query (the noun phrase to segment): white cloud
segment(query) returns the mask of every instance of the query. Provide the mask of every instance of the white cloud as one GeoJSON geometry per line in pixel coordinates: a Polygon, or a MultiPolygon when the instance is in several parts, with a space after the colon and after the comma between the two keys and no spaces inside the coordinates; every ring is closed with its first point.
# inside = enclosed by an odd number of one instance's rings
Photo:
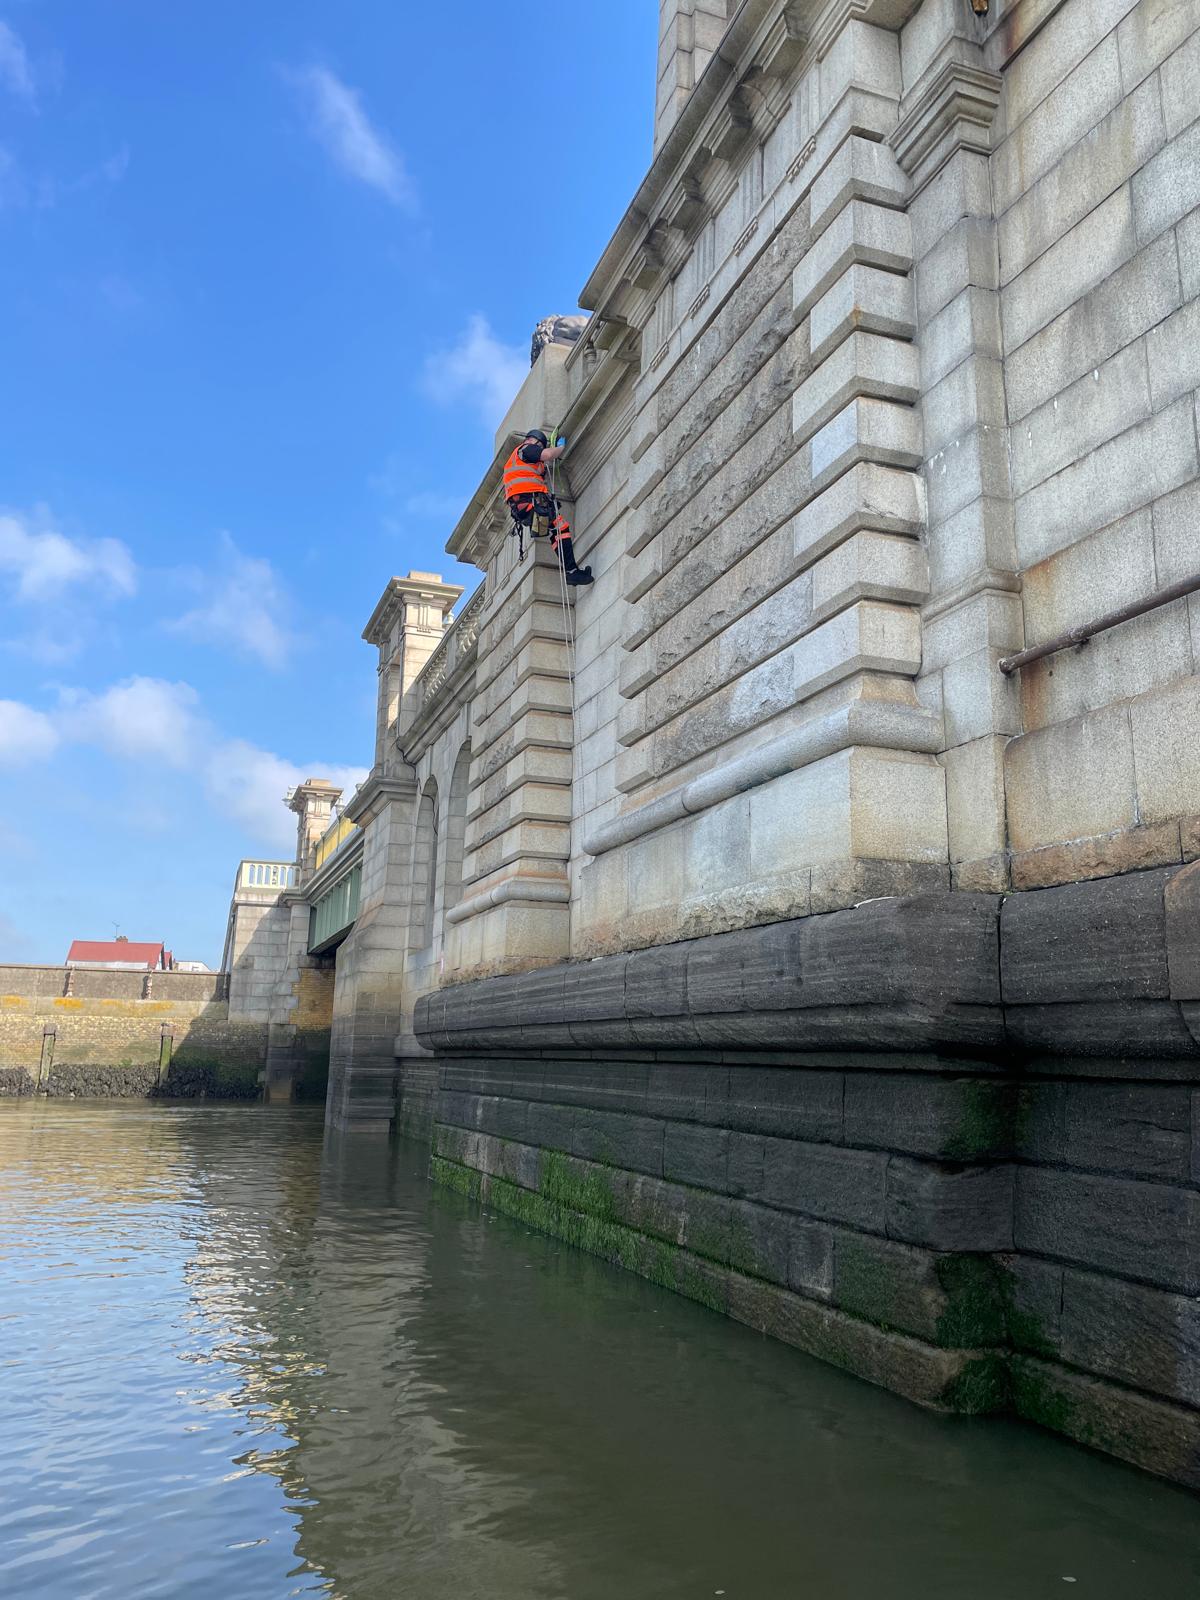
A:
{"type": "Polygon", "coordinates": [[[368,769],[313,760],[298,764],[242,739],[226,739],[203,714],[197,692],[188,683],[134,676],[97,693],[78,689],[61,691],[58,707],[46,713],[17,702],[0,700],[0,772],[48,759],[62,743],[98,746],[113,758],[162,773],[164,766],[199,782],[216,811],[246,831],[246,851],[270,852],[292,859],[296,821],[283,803],[286,792],[310,776],[321,776],[340,786],[347,797],[366,778],[368,769]]]}
{"type": "Polygon", "coordinates": [[[199,696],[187,683],[137,676],[122,681],[99,694],[65,690],[57,719],[63,734],[77,742],[97,745],[110,754],[134,759],[160,761],[176,768],[187,768],[194,762],[198,745],[202,745],[208,734],[197,713],[199,696]]]}
{"type": "Polygon", "coordinates": [[[18,98],[32,105],[35,100],[35,85],[33,72],[24,45],[16,33],[4,22],[0,20],[0,84],[18,98]]]}
{"type": "Polygon", "coordinates": [[[276,670],[284,665],[294,640],[286,624],[289,607],[288,593],[269,561],[241,553],[227,534],[221,534],[213,573],[191,572],[188,579],[202,592],[200,604],[165,624],[169,629],[209,642],[231,645],[237,653],[254,658],[276,670]]]}
{"type": "Polygon", "coordinates": [[[282,804],[286,792],[309,777],[321,777],[341,786],[346,797],[367,777],[367,768],[336,766],[315,762],[298,765],[242,740],[231,740],[213,749],[206,763],[205,780],[208,791],[220,811],[245,827],[257,847],[293,856],[296,825],[295,816],[282,804]]]}
{"type": "Polygon", "coordinates": [[[14,512],[0,512],[0,574],[9,573],[15,580],[15,598],[32,603],[58,600],[71,588],[84,587],[121,596],[134,593],[137,581],[136,567],[128,546],[112,537],[95,540],[72,539],[56,530],[41,512],[37,524],[14,512]]]}
{"type": "Polygon", "coordinates": [[[400,155],[381,132],[373,126],[363,106],[360,94],[323,66],[287,74],[305,95],[313,133],[331,158],[345,173],[379,192],[395,204],[411,209],[415,201],[415,191],[400,155]]]}
{"type": "Polygon", "coordinates": [[[497,428],[530,370],[527,351],[505,344],[496,337],[484,315],[473,314],[457,343],[426,358],[421,387],[440,406],[471,404],[489,428],[497,428]]]}
{"type": "Polygon", "coordinates": [[[9,700],[0,700],[0,770],[26,765],[45,759],[53,753],[59,742],[59,734],[51,717],[22,703],[9,700]]]}

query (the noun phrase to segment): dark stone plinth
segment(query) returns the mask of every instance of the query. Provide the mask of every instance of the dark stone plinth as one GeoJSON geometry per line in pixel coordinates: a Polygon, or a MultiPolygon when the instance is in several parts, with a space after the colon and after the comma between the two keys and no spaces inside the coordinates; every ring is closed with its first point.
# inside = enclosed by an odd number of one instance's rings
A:
{"type": "Polygon", "coordinates": [[[1200,869],[1189,866],[1009,896],[931,894],[444,990],[418,1003],[414,1029],[436,1058],[432,1169],[437,1180],[926,1406],[966,1412],[1007,1410],[1196,1488],[1200,1476],[1200,869]]]}

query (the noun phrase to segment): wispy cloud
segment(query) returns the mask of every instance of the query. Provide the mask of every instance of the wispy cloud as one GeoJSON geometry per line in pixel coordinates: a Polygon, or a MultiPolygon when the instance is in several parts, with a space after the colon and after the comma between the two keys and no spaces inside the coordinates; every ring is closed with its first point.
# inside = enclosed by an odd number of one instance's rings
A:
{"type": "Polygon", "coordinates": [[[137,571],[130,549],[116,538],[74,539],[58,531],[43,508],[30,517],[16,512],[0,512],[0,575],[7,574],[13,581],[13,597],[21,602],[38,603],[60,600],[67,591],[89,590],[93,593],[126,596],[136,592],[137,571]]]}
{"type": "Polygon", "coordinates": [[[31,106],[36,103],[36,91],[34,75],[26,50],[20,38],[8,24],[0,20],[0,86],[31,106]]]}
{"type": "Polygon", "coordinates": [[[113,756],[167,763],[178,770],[190,766],[197,742],[204,743],[208,732],[198,717],[199,695],[187,684],[135,675],[99,693],[74,690],[64,691],[56,721],[61,734],[75,742],[97,745],[113,756]]]}
{"type": "Polygon", "coordinates": [[[369,118],[358,92],[325,67],[316,66],[286,74],[304,96],[312,133],[333,161],[349,176],[383,194],[391,203],[410,209],[415,205],[415,190],[399,152],[369,118]]]}
{"type": "Polygon", "coordinates": [[[220,812],[242,825],[260,846],[291,855],[295,836],[295,819],[282,803],[285,793],[309,777],[319,776],[339,785],[347,796],[367,777],[367,768],[312,762],[297,764],[242,740],[229,740],[215,749],[206,765],[205,787],[220,812]]]}
{"type": "Polygon", "coordinates": [[[472,406],[487,426],[493,428],[498,426],[530,369],[528,355],[524,349],[505,344],[497,338],[485,317],[478,313],[471,315],[462,334],[454,344],[429,355],[424,362],[421,382],[424,392],[437,404],[445,407],[464,404],[472,406]]]}
{"type": "Polygon", "coordinates": [[[294,641],[287,623],[291,601],[285,586],[269,561],[242,553],[227,533],[221,533],[211,572],[193,568],[185,578],[199,594],[199,604],[165,624],[170,630],[208,642],[231,646],[236,652],[277,670],[285,665],[294,641]]]}
{"type": "Polygon", "coordinates": [[[59,744],[59,735],[52,718],[45,713],[16,701],[0,700],[0,771],[32,764],[50,757],[59,744]]]}
{"type": "Polygon", "coordinates": [[[61,747],[91,744],[146,775],[167,768],[199,784],[217,812],[246,831],[248,847],[290,855],[296,823],[282,803],[285,792],[309,776],[326,777],[349,793],[368,776],[366,768],[314,760],[295,762],[240,738],[228,738],[206,717],[198,694],[189,684],[135,675],[96,692],[80,689],[61,690],[57,705],[45,711],[17,702],[0,700],[0,773],[46,761],[61,747]]]}
{"type": "Polygon", "coordinates": [[[470,490],[455,492],[436,490],[421,490],[413,492],[411,488],[412,470],[411,454],[397,451],[389,455],[381,470],[367,478],[369,488],[387,503],[387,513],[383,518],[383,525],[390,532],[403,533],[415,523],[436,533],[456,523],[469,499],[470,490]]]}

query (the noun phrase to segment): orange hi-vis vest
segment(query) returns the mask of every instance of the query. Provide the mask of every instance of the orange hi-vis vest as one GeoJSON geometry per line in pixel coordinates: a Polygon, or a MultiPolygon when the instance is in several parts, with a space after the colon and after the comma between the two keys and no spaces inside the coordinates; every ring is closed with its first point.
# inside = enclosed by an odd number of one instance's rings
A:
{"type": "Polygon", "coordinates": [[[512,453],[505,464],[503,476],[503,488],[506,501],[526,495],[547,493],[547,468],[541,463],[531,464],[522,460],[519,453],[525,446],[524,440],[512,453]]]}

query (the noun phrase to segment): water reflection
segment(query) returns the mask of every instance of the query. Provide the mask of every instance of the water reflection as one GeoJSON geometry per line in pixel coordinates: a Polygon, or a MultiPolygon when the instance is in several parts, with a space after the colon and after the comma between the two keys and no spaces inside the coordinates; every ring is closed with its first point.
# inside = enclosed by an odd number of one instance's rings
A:
{"type": "Polygon", "coordinates": [[[0,1106],[0,1592],[7,1596],[404,1596],[416,1600],[592,1600],[601,1596],[843,1600],[1007,1600],[1031,1594],[1182,1598],[1200,1581],[1200,1505],[1190,1497],[1018,1425],[937,1420],[675,1298],[426,1187],[416,1151],[324,1144],[319,1114],[216,1107],[58,1105],[0,1106]]]}

